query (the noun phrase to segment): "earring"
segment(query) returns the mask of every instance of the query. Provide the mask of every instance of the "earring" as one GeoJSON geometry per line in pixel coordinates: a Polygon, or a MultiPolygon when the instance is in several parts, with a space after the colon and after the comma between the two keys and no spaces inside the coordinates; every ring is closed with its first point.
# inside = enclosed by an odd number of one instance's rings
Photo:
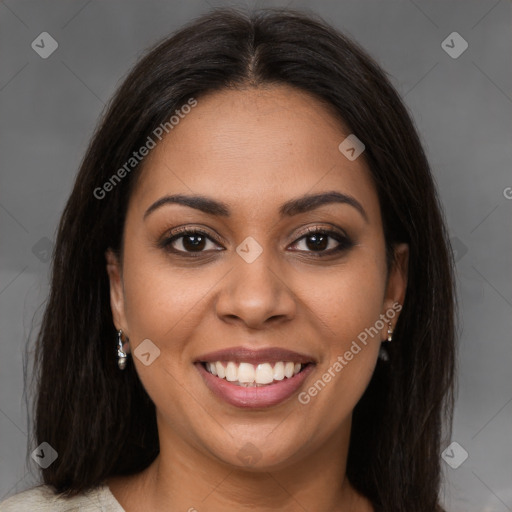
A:
{"type": "Polygon", "coordinates": [[[379,352],[379,358],[384,361],[388,361],[389,360],[389,356],[388,352],[386,348],[384,348],[384,343],[386,342],[390,342],[392,341],[392,337],[393,331],[391,322],[388,322],[388,324],[387,339],[382,343],[381,344],[379,352]]]}
{"type": "Polygon", "coordinates": [[[118,366],[120,370],[124,370],[126,366],[127,355],[125,351],[124,353],[123,347],[122,334],[122,330],[118,330],[117,335],[117,346],[118,366]]]}
{"type": "Polygon", "coordinates": [[[393,331],[391,322],[389,322],[388,325],[387,338],[387,342],[391,342],[392,341],[392,337],[393,331]]]}

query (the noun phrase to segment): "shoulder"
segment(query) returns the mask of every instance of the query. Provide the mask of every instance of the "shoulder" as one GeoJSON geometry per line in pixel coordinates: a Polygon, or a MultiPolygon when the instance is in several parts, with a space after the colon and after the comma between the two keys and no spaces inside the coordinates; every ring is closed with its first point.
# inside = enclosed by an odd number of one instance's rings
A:
{"type": "Polygon", "coordinates": [[[40,485],[14,495],[0,503],[0,512],[32,512],[36,510],[40,512],[81,512],[92,511],[96,512],[99,510],[106,512],[124,512],[124,510],[111,493],[107,485],[102,485],[73,497],[66,497],[61,494],[57,494],[52,486],[45,485],[40,485]]]}

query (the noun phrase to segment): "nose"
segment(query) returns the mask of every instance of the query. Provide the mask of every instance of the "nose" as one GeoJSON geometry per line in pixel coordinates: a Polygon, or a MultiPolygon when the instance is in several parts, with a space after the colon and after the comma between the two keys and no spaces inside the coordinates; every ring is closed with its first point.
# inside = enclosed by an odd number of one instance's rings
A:
{"type": "Polygon", "coordinates": [[[286,274],[280,266],[265,256],[265,250],[253,263],[248,263],[241,258],[235,262],[235,266],[223,281],[223,287],[217,299],[216,310],[218,316],[223,322],[243,324],[251,329],[261,329],[266,327],[270,324],[276,325],[282,322],[290,321],[295,316],[297,304],[295,296],[290,286],[286,281],[286,274]]]}

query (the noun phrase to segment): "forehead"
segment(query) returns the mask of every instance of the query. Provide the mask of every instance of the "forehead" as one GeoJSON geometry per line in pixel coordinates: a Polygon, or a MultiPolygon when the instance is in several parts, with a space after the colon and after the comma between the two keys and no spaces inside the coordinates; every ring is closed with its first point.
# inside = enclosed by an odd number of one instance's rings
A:
{"type": "Polygon", "coordinates": [[[239,90],[224,90],[199,97],[196,106],[180,120],[146,158],[133,197],[136,206],[143,208],[165,194],[182,193],[210,196],[227,203],[246,215],[248,210],[272,209],[292,197],[334,189],[355,196],[363,205],[370,217],[379,217],[377,195],[367,166],[362,156],[350,162],[337,147],[351,133],[328,108],[309,94],[287,86],[264,87],[239,90]]]}

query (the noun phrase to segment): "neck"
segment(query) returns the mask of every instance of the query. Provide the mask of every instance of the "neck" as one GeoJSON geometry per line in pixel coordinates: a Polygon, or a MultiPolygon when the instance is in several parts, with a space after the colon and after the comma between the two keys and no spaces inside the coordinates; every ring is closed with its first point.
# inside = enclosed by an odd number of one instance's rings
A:
{"type": "MultiPolygon", "coordinates": [[[[164,425],[159,425],[160,441],[160,454],[146,470],[132,478],[129,484],[133,496],[144,496],[145,508],[157,511],[164,510],[199,512],[207,511],[244,512],[249,510],[295,512],[299,510],[314,510],[318,512],[369,512],[374,511],[369,502],[355,491],[347,479],[345,473],[350,431],[350,422],[321,445],[302,450],[295,458],[263,469],[252,467],[235,467],[185,442],[181,436],[177,436],[166,430],[164,425]]],[[[126,499],[128,512],[131,500],[126,499]]]]}

